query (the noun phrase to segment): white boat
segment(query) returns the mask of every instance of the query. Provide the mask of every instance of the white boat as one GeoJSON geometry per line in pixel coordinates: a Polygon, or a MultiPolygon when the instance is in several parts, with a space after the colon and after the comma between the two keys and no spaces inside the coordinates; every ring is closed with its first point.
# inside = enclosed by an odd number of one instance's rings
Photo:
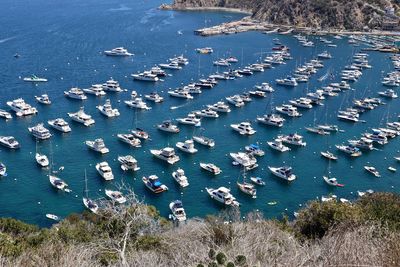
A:
{"type": "Polygon", "coordinates": [[[168,91],[168,94],[173,97],[188,99],[193,99],[193,97],[189,92],[185,90],[181,90],[177,89],[178,90],[174,90],[168,91]]]}
{"type": "Polygon", "coordinates": [[[172,58],[169,59],[170,62],[175,62],[179,64],[180,65],[185,65],[189,64],[189,62],[188,58],[186,58],[182,55],[172,58]]]}
{"type": "Polygon", "coordinates": [[[164,101],[164,98],[159,95],[158,93],[154,92],[151,93],[144,96],[146,100],[148,100],[156,103],[160,103],[164,101]]]}
{"type": "Polygon", "coordinates": [[[349,144],[353,145],[355,147],[360,148],[358,149],[372,150],[374,149],[373,142],[374,141],[365,137],[362,137],[358,140],[348,140],[349,144]]]}
{"type": "Polygon", "coordinates": [[[332,186],[343,187],[344,185],[339,183],[336,178],[327,176],[323,176],[323,180],[329,185],[332,186]]]}
{"type": "Polygon", "coordinates": [[[280,115],[271,113],[273,114],[266,114],[261,117],[257,117],[257,121],[264,124],[277,127],[282,127],[284,124],[285,119],[280,116],[280,115]]]}
{"type": "Polygon", "coordinates": [[[47,156],[43,154],[37,153],[35,155],[35,159],[39,166],[44,167],[44,168],[49,166],[49,160],[47,156]]]}
{"type": "Polygon", "coordinates": [[[183,169],[179,168],[177,170],[172,173],[172,176],[177,183],[182,187],[186,187],[190,185],[189,184],[187,177],[186,177],[183,169]]]}
{"type": "Polygon", "coordinates": [[[71,131],[71,129],[69,125],[65,120],[61,118],[56,118],[58,119],[50,120],[49,119],[48,124],[55,129],[64,133],[72,132],[71,131]]]}
{"type": "Polygon", "coordinates": [[[228,67],[231,65],[226,59],[218,59],[220,60],[213,61],[213,65],[215,66],[219,66],[228,67]]]}
{"type": "Polygon", "coordinates": [[[182,151],[185,152],[192,154],[193,154],[199,151],[194,147],[194,143],[192,139],[190,139],[183,142],[178,142],[176,143],[176,147],[182,151]]]}
{"type": "Polygon", "coordinates": [[[193,111],[194,114],[199,117],[214,118],[218,118],[219,116],[217,112],[209,108],[206,108],[208,109],[204,109],[199,111],[193,111]]]}
{"type": "Polygon", "coordinates": [[[145,71],[145,72],[135,74],[131,74],[134,80],[145,81],[152,82],[156,82],[160,80],[158,76],[149,71],[145,71]]]}
{"type": "Polygon", "coordinates": [[[180,131],[180,130],[177,125],[172,124],[172,122],[170,121],[165,121],[158,125],[157,126],[158,129],[166,132],[175,133],[179,133],[180,131]]]}
{"type": "Polygon", "coordinates": [[[129,53],[128,50],[122,47],[118,47],[116,48],[111,49],[113,50],[108,50],[104,51],[104,54],[108,56],[131,56],[135,55],[133,53],[129,53]]]}
{"type": "Polygon", "coordinates": [[[227,102],[235,106],[236,107],[243,107],[245,104],[242,98],[238,95],[233,95],[235,96],[226,97],[227,102]]]}
{"type": "Polygon", "coordinates": [[[271,93],[275,91],[269,83],[263,82],[265,83],[261,83],[261,85],[257,85],[254,87],[258,90],[265,92],[269,92],[271,93]]]}
{"type": "Polygon", "coordinates": [[[259,145],[255,144],[251,144],[247,146],[245,146],[245,148],[246,152],[250,153],[256,156],[264,156],[265,154],[265,152],[261,149],[259,145]]]}
{"type": "Polygon", "coordinates": [[[112,92],[122,92],[123,90],[120,86],[119,82],[115,80],[111,79],[102,84],[102,86],[103,90],[107,92],[107,91],[112,92]]]}
{"type": "Polygon", "coordinates": [[[59,190],[66,192],[70,192],[72,191],[68,188],[68,184],[60,178],[50,174],[49,176],[49,180],[52,186],[59,190]]]}
{"type": "Polygon", "coordinates": [[[45,82],[49,81],[45,78],[41,78],[35,75],[31,75],[30,77],[25,77],[24,76],[23,81],[28,82],[35,82],[33,83],[40,82],[45,82]]]}
{"type": "Polygon", "coordinates": [[[51,214],[46,214],[46,216],[45,214],[46,218],[51,219],[49,220],[60,221],[60,219],[57,215],[51,214]]]}
{"type": "Polygon", "coordinates": [[[331,59],[332,57],[332,55],[327,51],[325,51],[317,55],[319,57],[317,58],[326,59],[331,59]]]}
{"type": "Polygon", "coordinates": [[[284,143],[297,146],[306,146],[306,142],[303,141],[303,136],[300,135],[296,133],[292,133],[294,134],[284,135],[279,135],[278,138],[279,139],[284,143]]]}
{"type": "Polygon", "coordinates": [[[114,190],[111,190],[105,189],[105,193],[107,197],[109,197],[112,201],[117,203],[120,204],[124,204],[127,200],[125,196],[123,196],[122,192],[114,190]]]}
{"type": "Polygon", "coordinates": [[[35,96],[36,101],[37,101],[42,104],[49,105],[51,104],[51,100],[49,98],[47,94],[44,94],[40,96],[35,96]]]}
{"type": "Polygon", "coordinates": [[[49,139],[52,136],[49,130],[43,126],[43,123],[40,123],[35,126],[27,128],[31,134],[38,139],[43,140],[49,139]]]}
{"type": "Polygon", "coordinates": [[[106,94],[106,93],[103,89],[103,85],[101,84],[92,84],[90,88],[84,89],[83,90],[85,93],[97,96],[105,96],[106,94]]]}
{"type": "Polygon", "coordinates": [[[391,166],[390,167],[389,165],[388,170],[392,172],[396,172],[397,170],[397,169],[391,166]]]}
{"type": "Polygon", "coordinates": [[[253,183],[257,185],[264,186],[266,185],[265,181],[263,181],[263,179],[259,177],[250,177],[250,179],[253,183]]]}
{"type": "Polygon", "coordinates": [[[315,127],[305,127],[305,129],[309,132],[321,135],[329,135],[330,133],[331,132],[325,131],[322,129],[315,127]]]}
{"type": "Polygon", "coordinates": [[[375,167],[369,166],[364,166],[364,169],[372,174],[376,177],[381,177],[380,173],[379,173],[375,167]]]}
{"type": "Polygon", "coordinates": [[[140,128],[137,128],[131,131],[134,136],[140,139],[147,140],[149,140],[150,136],[147,132],[140,128]]]}
{"type": "Polygon", "coordinates": [[[242,122],[238,124],[232,124],[230,125],[232,129],[239,132],[242,135],[252,135],[256,133],[256,131],[252,128],[250,123],[248,122],[242,122]]]}
{"type": "Polygon", "coordinates": [[[12,119],[12,117],[11,113],[8,112],[4,110],[0,109],[0,117],[5,119],[7,120],[12,119]]]}
{"type": "Polygon", "coordinates": [[[12,110],[16,112],[17,117],[33,115],[37,113],[38,112],[36,108],[26,103],[22,98],[19,98],[12,101],[8,101],[7,104],[12,110]]]}
{"type": "Polygon", "coordinates": [[[84,107],[81,107],[79,111],[74,113],[67,113],[69,117],[73,120],[82,124],[87,127],[92,125],[95,124],[94,118],[93,120],[92,117],[84,112],[84,107]]]}
{"type": "Polygon", "coordinates": [[[16,149],[20,148],[20,145],[18,141],[12,136],[0,136],[0,145],[4,146],[11,149],[16,149]]]}
{"type": "Polygon", "coordinates": [[[239,206],[239,202],[237,202],[235,197],[233,197],[228,188],[224,187],[219,187],[218,189],[210,188],[206,188],[206,190],[210,197],[215,200],[225,205],[230,206],[238,207],[239,206]]]}
{"type": "Polygon", "coordinates": [[[6,173],[7,169],[6,166],[2,163],[0,161],[0,177],[6,177],[7,175],[7,171],[6,173]]]}
{"type": "Polygon", "coordinates": [[[163,69],[180,70],[183,68],[176,62],[170,62],[168,63],[164,63],[158,64],[159,67],[163,69]]]}
{"type": "Polygon", "coordinates": [[[291,100],[289,101],[292,105],[300,108],[311,109],[313,107],[311,103],[312,103],[312,100],[307,98],[302,97],[294,100],[291,100]]]}
{"type": "Polygon", "coordinates": [[[157,66],[155,66],[150,69],[150,73],[155,75],[159,77],[163,77],[167,76],[167,73],[159,67],[157,66]]]}
{"type": "Polygon", "coordinates": [[[160,150],[150,150],[150,153],[154,156],[160,159],[165,161],[170,164],[174,164],[180,160],[179,156],[175,154],[175,152],[174,148],[168,147],[167,147],[160,150]]]}
{"type": "Polygon", "coordinates": [[[252,154],[242,152],[238,152],[236,153],[230,153],[230,155],[234,161],[235,164],[238,164],[244,167],[246,171],[247,170],[250,170],[255,168],[258,167],[257,160],[252,154]]]}
{"type": "Polygon", "coordinates": [[[339,131],[339,127],[336,125],[322,124],[320,124],[316,126],[316,128],[324,130],[324,131],[335,132],[339,131]]]}
{"type": "Polygon", "coordinates": [[[291,105],[287,104],[283,104],[282,106],[279,106],[275,108],[276,111],[285,115],[292,117],[298,117],[303,116],[298,112],[297,108],[291,105]]]}
{"type": "Polygon", "coordinates": [[[219,101],[221,102],[218,102],[212,105],[207,105],[207,108],[209,108],[215,111],[220,112],[227,113],[231,112],[231,110],[228,105],[227,105],[223,102],[219,101]]]}
{"type": "Polygon", "coordinates": [[[192,139],[196,142],[203,145],[210,147],[214,147],[215,145],[215,141],[212,139],[208,138],[204,136],[193,136],[192,139]]]}
{"type": "Polygon", "coordinates": [[[217,175],[221,173],[222,172],[220,168],[215,165],[211,163],[200,163],[200,167],[205,170],[210,172],[215,175],[217,175]]]}
{"type": "Polygon", "coordinates": [[[118,139],[128,144],[133,147],[141,147],[141,140],[135,137],[135,135],[131,134],[117,134],[118,139]]]}
{"type": "Polygon", "coordinates": [[[289,76],[283,79],[276,79],[276,83],[279,85],[291,87],[294,87],[298,85],[298,84],[295,78],[289,76]]]}
{"type": "Polygon", "coordinates": [[[320,152],[322,156],[330,160],[336,160],[339,158],[332,153],[328,151],[323,151],[321,152],[320,152]]]}
{"type": "Polygon", "coordinates": [[[64,95],[70,98],[75,99],[82,100],[86,100],[87,98],[87,96],[85,95],[83,90],[79,88],[75,87],[73,87],[68,91],[64,91],[64,95]]]}
{"type": "Polygon", "coordinates": [[[288,181],[292,181],[296,179],[296,177],[292,172],[292,168],[287,166],[279,167],[274,167],[268,166],[268,167],[271,172],[271,173],[280,178],[284,179],[288,181]]]}
{"type": "Polygon", "coordinates": [[[158,177],[155,175],[151,175],[147,177],[142,177],[142,180],[146,187],[154,193],[158,194],[168,190],[168,187],[160,182],[158,177]]]}
{"type": "Polygon", "coordinates": [[[101,176],[105,179],[103,180],[109,181],[114,179],[114,174],[113,176],[112,170],[108,163],[104,161],[105,162],[101,162],[97,164],[96,165],[96,169],[100,175],[101,176]]]}
{"type": "Polygon", "coordinates": [[[194,114],[190,113],[189,113],[187,117],[183,118],[179,118],[175,120],[182,124],[190,125],[198,127],[202,126],[201,125],[201,119],[196,117],[194,114]]]}
{"type": "Polygon", "coordinates": [[[139,165],[138,164],[137,161],[134,157],[130,155],[125,155],[127,156],[118,156],[118,161],[119,161],[121,165],[121,169],[125,171],[131,170],[133,171],[137,171],[141,168],[137,166],[139,165]]]}
{"type": "Polygon", "coordinates": [[[104,142],[103,139],[99,138],[92,141],[86,141],[85,144],[91,149],[102,154],[105,154],[109,152],[109,149],[106,147],[104,142]]]}
{"type": "Polygon", "coordinates": [[[281,152],[291,151],[290,150],[290,148],[284,145],[283,144],[281,140],[279,139],[275,139],[274,141],[270,141],[266,143],[273,149],[281,152]]]}
{"type": "Polygon", "coordinates": [[[171,219],[175,221],[181,222],[186,221],[186,214],[181,201],[179,200],[174,200],[176,201],[172,201],[169,205],[169,207],[172,213],[170,216],[171,219]]]}
{"type": "Polygon", "coordinates": [[[398,97],[397,93],[394,90],[390,89],[386,89],[388,90],[378,92],[379,95],[387,98],[393,98],[391,99],[398,98],[398,97]]]}
{"type": "Polygon", "coordinates": [[[111,105],[111,103],[109,99],[107,99],[104,105],[100,105],[95,107],[101,112],[101,113],[107,117],[115,117],[120,115],[118,109],[113,109],[111,105]]]}
{"type": "Polygon", "coordinates": [[[124,101],[127,106],[138,109],[149,110],[152,108],[150,107],[148,107],[146,103],[140,97],[136,97],[129,100],[124,101]]]}
{"type": "Polygon", "coordinates": [[[351,145],[336,145],[336,147],[338,150],[350,155],[350,156],[355,157],[361,156],[362,154],[362,153],[359,148],[356,147],[350,144],[351,145]]]}
{"type": "Polygon", "coordinates": [[[194,50],[198,53],[203,54],[208,54],[213,53],[213,49],[210,47],[205,47],[203,48],[197,48],[194,50]]]}

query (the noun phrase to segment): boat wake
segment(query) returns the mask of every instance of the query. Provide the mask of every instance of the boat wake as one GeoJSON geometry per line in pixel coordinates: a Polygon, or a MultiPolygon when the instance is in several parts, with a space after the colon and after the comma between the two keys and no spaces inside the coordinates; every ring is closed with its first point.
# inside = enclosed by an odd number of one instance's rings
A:
{"type": "Polygon", "coordinates": [[[2,39],[0,39],[0,44],[4,43],[11,40],[15,39],[17,36],[15,36],[11,37],[2,39]]]}
{"type": "Polygon", "coordinates": [[[170,109],[173,110],[181,108],[187,105],[189,103],[177,106],[171,106],[170,109]]]}
{"type": "Polygon", "coordinates": [[[319,78],[318,77],[318,81],[322,82],[322,81],[326,80],[329,76],[333,76],[332,75],[330,71],[329,69],[324,75],[319,78]]]}
{"type": "Polygon", "coordinates": [[[118,8],[112,8],[108,9],[108,11],[115,12],[124,11],[128,11],[133,9],[125,5],[121,4],[118,8]]]}

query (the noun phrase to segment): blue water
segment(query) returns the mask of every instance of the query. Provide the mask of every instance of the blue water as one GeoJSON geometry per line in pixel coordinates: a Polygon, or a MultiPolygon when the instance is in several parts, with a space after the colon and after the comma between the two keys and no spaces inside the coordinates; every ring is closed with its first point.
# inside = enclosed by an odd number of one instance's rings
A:
{"type": "MultiPolygon", "coordinates": [[[[284,212],[291,213],[309,200],[331,193],[354,200],[356,190],[398,191],[400,184],[398,174],[387,172],[388,165],[398,166],[392,158],[399,153],[399,139],[392,140],[380,150],[367,153],[356,159],[351,159],[331,148],[341,158],[332,165],[332,173],[346,186],[342,188],[330,188],[321,180],[328,163],[318,155],[327,146],[342,143],[386,122],[389,104],[361,115],[368,123],[353,124],[337,121],[336,110],[349,106],[354,97],[374,96],[381,88],[380,81],[383,74],[391,70],[391,64],[387,54],[369,53],[372,66],[353,87],[357,90],[343,93],[339,97],[327,99],[324,105],[304,112],[301,118],[288,120],[283,129],[275,129],[252,123],[258,133],[250,137],[240,136],[230,129],[229,124],[249,120],[254,121],[257,115],[262,115],[269,106],[270,98],[255,99],[249,104],[217,119],[204,119],[202,123],[206,135],[216,140],[216,148],[210,149],[197,145],[199,152],[193,156],[178,152],[182,160],[174,166],[169,166],[150,156],[149,149],[158,149],[191,138],[195,128],[182,126],[180,135],[168,135],[155,129],[154,125],[164,120],[184,116],[189,112],[250,88],[260,82],[271,82],[290,73],[300,64],[326,49],[318,41],[316,48],[302,48],[292,36],[279,36],[282,42],[290,47],[294,59],[277,68],[234,81],[222,82],[212,90],[206,90],[192,101],[170,98],[165,91],[217,71],[212,65],[212,60],[231,54],[240,58],[238,66],[254,62],[264,53],[271,50],[275,36],[253,32],[204,38],[193,34],[193,30],[242,17],[240,14],[160,11],[155,8],[163,1],[73,0],[69,1],[25,0],[2,0],[0,4],[0,59],[0,108],[7,109],[6,102],[21,96],[39,109],[39,115],[27,118],[15,118],[9,121],[0,120],[0,135],[14,135],[23,147],[15,152],[0,147],[0,161],[7,165],[9,176],[0,180],[0,216],[12,217],[44,226],[49,225],[43,214],[53,213],[63,217],[83,210],[81,198],[84,182],[84,169],[87,169],[91,198],[104,198],[104,188],[113,188],[122,183],[129,185],[147,203],[155,205],[164,216],[168,216],[168,202],[181,198],[190,217],[216,213],[223,209],[204,192],[205,187],[228,186],[242,204],[241,211],[246,212],[256,209],[263,211],[266,217],[276,217],[284,212]],[[111,77],[118,80],[123,87],[141,94],[156,90],[166,98],[165,103],[152,105],[152,111],[136,112],[122,102],[130,97],[129,92],[107,95],[120,111],[121,117],[106,120],[94,107],[106,100],[90,96],[83,104],[96,121],[95,127],[86,128],[69,120],[67,112],[76,112],[83,102],[66,99],[62,92],[74,86],[87,89],[91,84],[104,82],[111,77]],[[39,169],[34,159],[35,141],[28,132],[27,127],[61,116],[70,122],[72,133],[64,135],[53,131],[52,143],[55,166],[66,166],[60,175],[70,186],[74,192],[70,194],[56,192],[48,182],[47,171],[39,169]],[[248,174],[264,177],[268,185],[257,190],[258,199],[251,199],[239,191],[235,184],[240,174],[239,168],[232,166],[228,153],[243,150],[245,145],[258,142],[267,154],[258,160],[260,167],[248,174]],[[182,53],[191,61],[182,71],[171,72],[174,75],[155,85],[132,81],[130,75],[182,53]],[[289,153],[274,153],[265,144],[280,133],[288,134],[296,131],[305,136],[307,147],[293,150],[289,153]],[[117,140],[116,134],[126,132],[136,125],[145,129],[152,135],[152,141],[144,142],[142,148],[131,148],[117,140]],[[315,110],[317,121],[324,121],[327,113],[329,123],[337,124],[346,132],[324,137],[306,133],[303,127],[313,123],[315,110]],[[291,165],[299,178],[290,185],[272,176],[267,171],[267,165],[278,166],[285,163],[291,165]],[[169,187],[169,191],[160,195],[150,194],[141,181],[141,176],[155,174],[169,187]],[[122,172],[116,159],[118,155],[132,154],[138,161],[141,170],[134,174],[122,172]],[[100,137],[104,139],[111,152],[103,156],[88,150],[83,141],[100,137]],[[112,182],[104,182],[95,169],[95,163],[108,160],[117,178],[112,182]],[[130,58],[112,58],[101,55],[102,51],[123,45],[136,54],[130,58]],[[182,191],[170,175],[178,166],[184,169],[191,185],[182,191]],[[199,169],[199,161],[213,162],[222,168],[223,173],[214,178],[199,169]],[[32,73],[49,78],[49,83],[35,85],[24,83],[20,78],[32,73]],[[48,93],[53,102],[52,106],[43,106],[34,102],[34,95],[48,93]],[[379,180],[364,172],[363,167],[368,162],[377,167],[383,175],[379,180]],[[193,49],[209,45],[215,49],[213,55],[197,55],[193,49]],[[273,200],[279,202],[275,207],[266,204],[273,200]],[[18,60],[12,56],[17,52],[22,55],[18,60]],[[184,105],[174,111],[168,108],[179,105],[184,105]],[[179,29],[184,35],[177,35],[179,29]]],[[[308,85],[303,84],[292,90],[274,85],[273,104],[277,105],[306,94],[307,88],[313,90],[330,82],[316,81],[330,68],[336,74],[349,62],[353,53],[359,49],[348,45],[346,40],[334,40],[338,47],[329,49],[334,57],[311,80],[308,85]]],[[[390,119],[395,120],[400,111],[399,100],[390,101],[390,119]]],[[[43,141],[38,147],[49,155],[50,141],[43,141]]]]}

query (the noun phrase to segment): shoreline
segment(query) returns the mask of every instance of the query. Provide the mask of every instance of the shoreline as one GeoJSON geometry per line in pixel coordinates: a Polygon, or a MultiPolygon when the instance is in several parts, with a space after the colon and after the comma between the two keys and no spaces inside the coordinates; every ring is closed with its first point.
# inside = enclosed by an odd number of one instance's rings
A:
{"type": "Polygon", "coordinates": [[[198,12],[202,11],[217,12],[239,13],[248,15],[252,15],[254,13],[252,12],[253,11],[236,8],[216,7],[179,7],[171,5],[166,4],[162,4],[158,9],[163,10],[182,11],[194,12],[198,11],[198,12]]]}

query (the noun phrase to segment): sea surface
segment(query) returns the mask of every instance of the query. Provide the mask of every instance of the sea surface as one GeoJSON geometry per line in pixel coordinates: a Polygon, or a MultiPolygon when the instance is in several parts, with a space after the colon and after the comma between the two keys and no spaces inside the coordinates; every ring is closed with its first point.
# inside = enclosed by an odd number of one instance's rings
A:
{"type": "Polygon", "coordinates": [[[11,217],[43,226],[52,224],[45,217],[46,212],[64,217],[71,213],[83,211],[82,196],[84,185],[84,169],[87,171],[90,198],[104,198],[104,189],[126,184],[145,202],[156,206],[164,217],[169,215],[168,203],[176,199],[182,199],[189,218],[219,213],[223,208],[206,194],[205,187],[229,186],[241,205],[242,213],[258,209],[270,218],[286,214],[290,215],[310,200],[332,193],[351,200],[356,199],[356,190],[368,190],[399,192],[400,176],[387,170],[388,166],[400,167],[392,157],[399,155],[399,139],[394,139],[378,150],[365,153],[359,158],[350,158],[336,150],[333,146],[355,138],[374,127],[384,126],[387,120],[396,120],[400,110],[399,99],[387,103],[360,116],[366,123],[355,124],[338,121],[336,117],[338,109],[349,107],[354,98],[375,97],[382,88],[380,79],[393,68],[388,54],[372,52],[369,57],[373,69],[365,70],[360,80],[351,86],[357,90],[342,93],[337,97],[327,99],[324,105],[303,112],[302,118],[288,119],[283,129],[274,129],[256,123],[255,119],[273,107],[339,79],[338,72],[351,62],[352,55],[363,47],[350,46],[346,39],[334,41],[338,48],[328,48],[313,37],[317,47],[304,49],[292,35],[269,35],[253,32],[204,38],[193,34],[195,29],[241,18],[242,14],[211,12],[178,12],[156,10],[162,1],[73,0],[69,1],[27,0],[1,0],[0,5],[0,108],[8,109],[6,102],[21,97],[38,108],[38,115],[26,118],[14,118],[9,121],[0,120],[0,135],[12,135],[21,143],[21,150],[14,151],[0,147],[0,160],[8,167],[8,176],[0,179],[0,217],[11,217]],[[235,94],[243,92],[262,82],[270,82],[276,90],[266,98],[254,100],[242,108],[232,108],[232,112],[217,119],[202,119],[203,135],[216,139],[216,146],[212,149],[197,145],[198,153],[191,155],[180,152],[181,161],[172,167],[152,157],[149,150],[172,146],[191,137],[202,129],[182,125],[180,134],[171,135],[158,131],[154,126],[166,119],[174,119],[235,94]],[[211,61],[231,54],[240,60],[235,66],[244,66],[266,56],[270,52],[276,37],[289,47],[294,59],[279,67],[232,81],[222,81],[212,90],[205,89],[202,94],[189,101],[169,97],[166,91],[218,71],[211,61]],[[64,135],[51,129],[53,136],[50,141],[39,142],[38,149],[50,156],[50,144],[56,168],[65,167],[59,174],[69,185],[73,192],[69,194],[58,192],[51,187],[47,177],[48,171],[38,168],[34,158],[36,143],[26,128],[61,116],[71,124],[72,132],[64,135]],[[266,151],[266,155],[258,160],[259,168],[249,172],[247,176],[261,176],[266,182],[266,187],[258,187],[257,198],[253,199],[239,191],[235,182],[242,177],[240,168],[233,166],[229,153],[240,151],[252,143],[258,143],[266,151]],[[333,58],[325,61],[325,66],[307,83],[291,89],[275,85],[274,80],[292,73],[297,66],[325,50],[329,50],[333,58]],[[191,63],[179,71],[168,71],[172,76],[156,84],[133,81],[129,74],[144,70],[182,53],[191,63]],[[72,87],[88,88],[92,84],[105,82],[112,76],[129,92],[111,93],[101,99],[91,96],[85,101],[67,99],[62,93],[72,87]],[[295,133],[304,135],[307,146],[284,153],[274,152],[265,143],[280,134],[295,133]],[[136,111],[127,107],[122,101],[129,99],[131,89],[141,94],[156,91],[167,99],[161,104],[152,104],[151,111],[136,111]],[[152,140],[143,142],[142,148],[132,148],[116,139],[117,133],[126,133],[137,126],[149,131],[152,140]],[[346,186],[342,188],[331,188],[321,178],[327,171],[327,160],[320,156],[320,152],[328,148],[340,157],[331,166],[332,175],[346,186]],[[345,131],[325,137],[307,133],[303,127],[313,124],[314,120],[336,124],[345,131]],[[169,191],[158,195],[151,193],[142,183],[141,176],[155,174],[169,187],[169,191]],[[271,175],[266,166],[281,166],[285,164],[292,166],[297,179],[289,184],[271,175]],[[66,112],[76,112],[82,105],[97,123],[88,128],[71,121],[66,112]],[[116,160],[118,155],[133,154],[142,169],[135,173],[124,173],[116,160]],[[249,137],[242,136],[231,130],[229,124],[251,120],[258,133],[249,137]],[[120,111],[121,117],[107,119],[95,108],[109,98],[120,111]],[[102,137],[111,152],[102,156],[88,149],[83,142],[102,137]],[[116,179],[107,183],[96,173],[95,164],[106,160],[112,168],[116,179]],[[136,56],[125,58],[105,57],[101,52],[119,46],[127,47],[136,56]],[[182,190],[177,185],[170,174],[180,166],[189,178],[190,186],[182,190]],[[215,177],[199,169],[199,162],[212,162],[221,167],[223,173],[215,177]],[[24,82],[20,79],[33,73],[48,78],[49,82],[37,85],[24,82]],[[50,107],[37,104],[33,96],[48,93],[53,103],[50,107]],[[383,175],[376,179],[362,168],[367,164],[375,166],[383,175]],[[210,55],[198,55],[194,49],[210,45],[215,51],[210,55]],[[321,83],[317,80],[329,70],[335,75],[321,83]],[[271,201],[277,201],[277,206],[267,205],[271,201]],[[17,52],[22,56],[17,59],[12,56],[17,52]],[[180,108],[171,110],[172,105],[180,108]]]}

